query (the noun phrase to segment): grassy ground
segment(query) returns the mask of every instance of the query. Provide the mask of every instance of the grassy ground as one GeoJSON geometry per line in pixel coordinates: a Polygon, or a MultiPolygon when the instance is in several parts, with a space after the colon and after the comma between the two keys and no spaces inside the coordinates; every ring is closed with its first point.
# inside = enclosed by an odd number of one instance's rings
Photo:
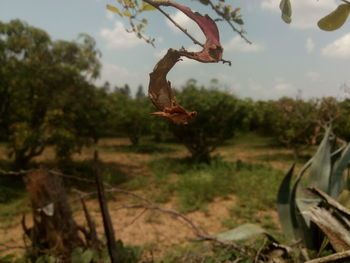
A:
{"type": "MultiPolygon", "coordinates": [[[[108,187],[117,186],[143,196],[165,207],[176,209],[184,213],[209,233],[214,234],[247,222],[260,224],[269,231],[276,232],[280,229],[275,210],[275,200],[277,189],[285,173],[293,161],[292,152],[272,145],[272,140],[251,134],[240,136],[216,150],[212,162],[208,164],[194,164],[189,161],[187,151],[182,145],[167,143],[155,144],[145,138],[139,147],[131,147],[127,139],[103,139],[98,146],[101,160],[104,164],[103,173],[108,187]]],[[[202,250],[203,246],[194,245],[187,240],[193,236],[190,230],[175,218],[152,211],[146,212],[123,209],[119,209],[121,205],[136,202],[128,197],[109,194],[111,212],[116,233],[126,244],[143,247],[145,257],[166,258],[166,262],[180,262],[184,254],[191,254],[202,250]]],[[[18,251],[5,248],[23,245],[21,235],[20,214],[30,211],[22,182],[15,180],[15,185],[11,185],[12,179],[0,177],[1,189],[6,189],[0,193],[0,253],[15,253],[18,251]]],[[[75,162],[66,166],[63,172],[91,178],[91,157],[94,149],[85,149],[82,154],[74,156],[75,162]]],[[[98,231],[102,236],[103,230],[96,199],[90,199],[88,204],[93,216],[97,222],[98,231]]],[[[51,163],[54,157],[53,152],[49,149],[41,156],[36,158],[35,162],[51,163]]],[[[69,181],[70,189],[75,188],[86,191],[92,191],[95,185],[83,184],[69,181]]],[[[84,221],[80,206],[73,202],[74,216],[79,223],[84,221]]],[[[0,157],[5,150],[0,144],[0,157]]]]}

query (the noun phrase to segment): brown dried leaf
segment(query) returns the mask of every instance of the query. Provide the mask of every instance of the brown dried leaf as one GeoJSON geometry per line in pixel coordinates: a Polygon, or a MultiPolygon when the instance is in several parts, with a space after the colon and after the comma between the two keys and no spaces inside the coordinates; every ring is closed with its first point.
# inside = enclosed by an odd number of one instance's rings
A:
{"type": "Polygon", "coordinates": [[[194,112],[189,112],[187,111],[179,105],[171,107],[169,107],[165,108],[163,112],[155,112],[150,114],[168,118],[174,122],[176,124],[181,125],[188,124],[190,120],[196,116],[197,114],[197,112],[193,111],[194,112]]]}
{"type": "Polygon", "coordinates": [[[215,22],[207,15],[204,16],[196,12],[194,12],[189,8],[185,6],[172,2],[167,3],[181,11],[197,23],[206,37],[206,41],[202,50],[198,52],[190,52],[185,50],[181,50],[181,55],[182,55],[195,60],[206,63],[213,63],[221,61],[222,57],[223,49],[220,43],[219,31],[215,22]]]}
{"type": "Polygon", "coordinates": [[[215,22],[207,15],[204,16],[196,12],[193,12],[190,8],[171,1],[167,1],[158,3],[159,6],[173,6],[181,11],[197,23],[203,32],[206,38],[206,41],[201,51],[197,52],[190,52],[184,49],[179,50],[169,49],[165,56],[157,63],[150,75],[150,80],[148,92],[150,98],[153,103],[161,112],[151,113],[154,115],[165,117],[170,119],[176,124],[188,124],[189,121],[196,116],[197,112],[188,112],[176,102],[170,81],[167,81],[166,76],[173,66],[180,60],[181,56],[185,56],[191,59],[206,63],[217,62],[222,60],[223,49],[220,43],[219,32],[215,22]]]}

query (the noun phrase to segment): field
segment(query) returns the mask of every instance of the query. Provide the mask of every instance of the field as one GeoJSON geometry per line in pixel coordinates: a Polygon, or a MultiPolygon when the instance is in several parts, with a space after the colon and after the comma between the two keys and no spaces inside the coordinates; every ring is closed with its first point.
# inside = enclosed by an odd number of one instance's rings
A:
{"type": "MultiPolygon", "coordinates": [[[[143,197],[166,208],[174,209],[183,213],[209,234],[215,234],[248,222],[258,224],[278,236],[280,228],[275,207],[275,198],[278,187],[285,173],[293,162],[293,155],[291,151],[275,146],[270,138],[264,138],[251,134],[243,134],[219,148],[213,153],[213,159],[210,164],[194,164],[189,161],[186,149],[181,145],[173,143],[154,144],[149,138],[143,138],[139,147],[132,147],[126,138],[106,139],[101,140],[97,148],[103,165],[103,173],[107,189],[112,188],[124,189],[143,197]]],[[[125,245],[136,246],[142,249],[144,259],[167,262],[186,262],[186,258],[192,253],[199,253],[206,248],[204,243],[192,242],[196,237],[186,223],[173,215],[166,214],[156,210],[137,209],[124,207],[138,201],[133,196],[111,192],[108,194],[110,211],[117,238],[122,240],[125,245]]],[[[23,242],[21,222],[22,214],[27,214],[26,219],[27,225],[31,225],[30,209],[22,184],[18,182],[15,189],[8,193],[8,201],[0,203],[0,255],[23,253],[23,242]]],[[[76,189],[86,193],[95,191],[93,184],[65,178],[75,219],[81,225],[86,224],[76,189]]],[[[85,148],[80,155],[74,155],[74,162],[62,172],[68,175],[76,174],[88,180],[94,148],[85,148]]],[[[103,234],[102,222],[96,197],[92,194],[87,200],[88,207],[96,222],[99,235],[103,234]]],[[[49,149],[34,161],[48,166],[53,163],[53,151],[49,149]]],[[[6,163],[5,146],[1,146],[0,158],[6,163]]],[[[307,159],[302,159],[298,165],[302,164],[307,159]]],[[[3,179],[3,186],[7,182],[3,179]]]]}

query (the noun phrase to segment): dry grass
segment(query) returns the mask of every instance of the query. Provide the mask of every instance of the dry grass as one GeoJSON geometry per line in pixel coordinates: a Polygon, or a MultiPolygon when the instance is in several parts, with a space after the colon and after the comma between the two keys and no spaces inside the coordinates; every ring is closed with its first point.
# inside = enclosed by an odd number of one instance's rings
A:
{"type": "MultiPolygon", "coordinates": [[[[168,250],[179,244],[186,244],[193,237],[193,233],[184,223],[169,215],[160,214],[156,211],[149,211],[139,215],[143,210],[117,209],[122,204],[134,202],[125,196],[117,195],[109,204],[110,210],[117,236],[127,244],[141,246],[147,250],[152,252],[155,257],[163,255],[168,250]]],[[[147,180],[152,176],[153,172],[149,165],[151,161],[156,159],[161,160],[165,158],[184,158],[189,156],[186,150],[182,145],[168,144],[162,145],[158,150],[141,152],[131,148],[127,139],[102,139],[98,146],[100,159],[106,164],[118,167],[122,172],[133,180],[141,179],[141,187],[135,187],[134,191],[138,194],[149,197],[154,196],[155,192],[159,190],[159,186],[149,185],[152,180],[147,180]]],[[[285,172],[293,161],[291,151],[284,149],[270,146],[267,139],[247,136],[236,142],[230,143],[216,150],[215,154],[220,154],[225,161],[232,162],[240,161],[249,163],[262,164],[285,172]]],[[[239,197],[231,194],[225,198],[217,197],[202,210],[186,213],[190,218],[209,233],[213,234],[226,230],[230,227],[245,221],[239,213],[235,214],[235,209],[245,211],[240,208],[243,204],[239,197]]],[[[0,211],[0,244],[5,244],[9,246],[23,246],[22,231],[20,224],[21,216],[17,213],[6,215],[0,211]]],[[[260,222],[266,220],[275,227],[279,228],[276,212],[272,209],[268,210],[264,209],[263,211],[254,210],[250,211],[254,218],[261,218],[260,222]]],[[[97,223],[98,233],[103,234],[101,218],[96,200],[88,200],[88,207],[97,223]]],[[[36,162],[52,162],[55,158],[52,149],[47,149],[44,154],[35,159],[36,162]]],[[[89,148],[74,156],[75,161],[90,160],[94,149],[89,148]]],[[[79,224],[84,225],[85,220],[79,204],[75,203],[74,208],[75,219],[79,224]]],[[[176,201],[173,196],[168,196],[167,202],[161,205],[170,208],[176,208],[176,201]]],[[[22,199],[21,211],[29,211],[29,205],[22,199]]],[[[18,250],[6,251],[0,246],[0,255],[9,252],[17,254],[18,250]]],[[[0,158],[5,159],[4,148],[0,146],[0,158]]],[[[18,211],[13,204],[8,204],[10,210],[18,211]]],[[[131,187],[127,183],[119,187],[131,187]]],[[[31,224],[29,215],[28,217],[28,225],[31,224]]],[[[175,180],[173,176],[169,180],[175,180]]],[[[0,209],[5,207],[0,205],[0,209]]]]}

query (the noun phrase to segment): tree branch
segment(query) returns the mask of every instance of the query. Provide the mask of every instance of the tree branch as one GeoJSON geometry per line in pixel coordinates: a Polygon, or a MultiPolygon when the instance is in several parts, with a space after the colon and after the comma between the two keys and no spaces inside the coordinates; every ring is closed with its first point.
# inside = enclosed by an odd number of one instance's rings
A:
{"type": "Polygon", "coordinates": [[[223,13],[209,0],[209,4],[214,11],[221,17],[226,21],[233,30],[234,31],[239,34],[241,38],[245,40],[248,44],[252,44],[252,42],[247,39],[244,35],[242,30],[238,30],[233,24],[231,21],[226,18],[225,17],[224,13],[223,13]]]}
{"type": "Polygon", "coordinates": [[[188,33],[187,29],[184,28],[171,18],[169,14],[167,13],[162,9],[161,9],[160,5],[168,6],[168,4],[166,4],[170,1],[164,2],[160,2],[158,3],[154,1],[150,0],[142,0],[145,2],[149,4],[155,8],[159,11],[170,21],[187,36],[195,43],[193,44],[201,45],[199,46],[204,47],[204,44],[203,44],[197,40],[189,33],[188,33]]]}
{"type": "Polygon", "coordinates": [[[350,250],[346,251],[337,253],[327,256],[320,258],[310,260],[305,262],[306,263],[321,263],[334,262],[339,260],[350,259],[350,250]]]}

